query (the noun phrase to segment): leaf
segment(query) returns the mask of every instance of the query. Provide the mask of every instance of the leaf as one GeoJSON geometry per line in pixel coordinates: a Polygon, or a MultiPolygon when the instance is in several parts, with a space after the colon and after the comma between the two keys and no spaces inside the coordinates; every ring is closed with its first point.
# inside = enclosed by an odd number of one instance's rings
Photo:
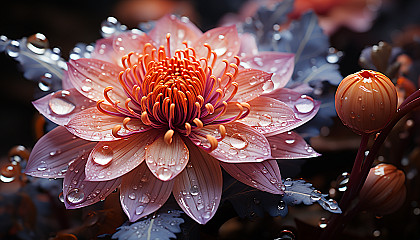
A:
{"type": "Polygon", "coordinates": [[[289,205],[294,205],[301,204],[310,205],[314,203],[314,202],[318,202],[324,209],[333,213],[341,213],[341,210],[338,205],[336,201],[332,199],[327,200],[325,197],[328,195],[323,194],[314,188],[311,183],[306,182],[303,180],[296,180],[286,179],[284,182],[284,186],[286,187],[285,194],[283,200],[289,205]]]}
{"type": "Polygon", "coordinates": [[[18,61],[26,79],[42,83],[44,87],[43,91],[55,91],[61,89],[61,81],[63,77],[63,72],[67,67],[65,60],[60,57],[58,48],[54,51],[48,48],[38,50],[38,53],[28,48],[28,38],[23,38],[19,40],[8,40],[5,38],[0,40],[0,51],[4,51],[11,57],[18,61]]]}
{"type": "Polygon", "coordinates": [[[287,205],[282,199],[282,195],[273,194],[266,192],[260,191],[254,188],[248,186],[238,181],[225,172],[223,172],[224,186],[222,197],[222,201],[230,201],[238,215],[243,218],[246,217],[253,217],[256,215],[261,217],[264,216],[265,211],[272,216],[286,216],[288,212],[287,205]]]}
{"type": "Polygon", "coordinates": [[[131,224],[127,222],[127,223],[118,228],[116,233],[111,238],[116,239],[133,240],[136,239],[142,240],[157,239],[164,240],[174,238],[175,240],[176,236],[175,233],[180,233],[181,231],[180,224],[184,223],[184,220],[180,216],[183,211],[177,210],[172,210],[164,212],[161,210],[156,213],[143,218],[136,222],[131,224]]]}
{"type": "Polygon", "coordinates": [[[288,19],[287,16],[293,9],[294,0],[284,0],[277,4],[273,7],[263,6],[259,8],[256,14],[242,25],[243,31],[252,33],[255,35],[259,45],[265,45],[270,43],[272,38],[275,33],[273,29],[275,25],[278,26],[287,22],[288,19]]]}

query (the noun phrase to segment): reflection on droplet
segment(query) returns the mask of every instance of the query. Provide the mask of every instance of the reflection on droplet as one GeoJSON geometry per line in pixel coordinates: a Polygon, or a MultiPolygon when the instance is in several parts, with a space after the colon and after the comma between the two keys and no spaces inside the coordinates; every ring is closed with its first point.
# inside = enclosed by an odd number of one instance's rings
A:
{"type": "Polygon", "coordinates": [[[129,199],[134,200],[135,200],[136,196],[137,195],[133,192],[129,194],[128,197],[129,199]]]}
{"type": "Polygon", "coordinates": [[[92,80],[90,79],[85,79],[84,84],[81,88],[82,88],[82,91],[87,92],[89,92],[92,88],[92,80]]]}
{"type": "Polygon", "coordinates": [[[338,191],[343,192],[347,190],[347,186],[350,176],[350,174],[346,172],[342,173],[337,179],[337,187],[336,187],[338,191]]]}
{"type": "Polygon", "coordinates": [[[327,226],[328,221],[327,220],[326,218],[322,217],[319,222],[318,225],[320,228],[326,228],[327,226]]]}
{"type": "Polygon", "coordinates": [[[262,127],[264,127],[268,126],[273,123],[272,122],[273,120],[271,115],[267,114],[263,114],[259,116],[259,120],[258,125],[262,127]]]}
{"type": "Polygon", "coordinates": [[[266,81],[263,85],[263,93],[269,93],[273,91],[274,89],[274,85],[273,81],[270,80],[266,81]]]}
{"type": "Polygon", "coordinates": [[[102,22],[101,26],[101,30],[104,36],[109,36],[116,32],[118,23],[117,19],[113,17],[108,17],[107,20],[102,22]]]}
{"type": "Polygon", "coordinates": [[[59,92],[58,92],[51,96],[51,98],[49,101],[49,106],[52,112],[58,115],[66,115],[70,113],[74,110],[76,106],[69,100],[70,96],[70,92],[64,90],[59,92]]]}
{"type": "Polygon", "coordinates": [[[168,168],[164,167],[161,167],[157,169],[156,173],[159,179],[163,181],[169,180],[170,179],[172,175],[172,171],[168,168]]]}
{"type": "Polygon", "coordinates": [[[285,209],[286,205],[286,203],[282,200],[280,200],[277,206],[278,210],[282,210],[285,209]]]}
{"type": "Polygon", "coordinates": [[[199,194],[199,187],[197,185],[193,185],[193,187],[192,185],[190,191],[191,195],[195,196],[199,194]]]}
{"type": "Polygon", "coordinates": [[[96,150],[93,155],[93,161],[97,164],[104,166],[110,163],[113,158],[114,152],[113,154],[113,149],[109,146],[108,145],[104,145],[96,150]]]}
{"type": "Polygon", "coordinates": [[[241,150],[241,149],[245,149],[248,145],[248,141],[247,141],[246,137],[241,134],[237,133],[234,133],[230,138],[230,144],[233,148],[241,150]]]}
{"type": "Polygon", "coordinates": [[[15,58],[19,56],[20,47],[20,43],[18,41],[12,40],[6,47],[6,52],[10,57],[15,58]]]}
{"type": "Polygon", "coordinates": [[[47,39],[44,35],[40,33],[36,33],[28,38],[27,41],[27,47],[33,52],[37,54],[43,54],[49,46],[48,40],[47,39]]]}
{"type": "Polygon", "coordinates": [[[39,89],[43,91],[47,91],[51,90],[52,84],[52,75],[49,73],[45,73],[40,79],[38,83],[38,85],[39,89]]]}
{"type": "Polygon", "coordinates": [[[143,212],[145,207],[141,205],[142,206],[138,206],[135,210],[135,214],[138,215],[142,214],[143,212]]]}
{"type": "Polygon", "coordinates": [[[59,192],[61,193],[58,195],[59,200],[64,203],[64,196],[63,192],[59,192]]]}
{"type": "Polygon", "coordinates": [[[296,102],[295,107],[298,112],[305,114],[305,113],[309,113],[314,109],[315,105],[314,106],[314,101],[311,97],[304,95],[302,95],[296,102]]]}
{"type": "Polygon", "coordinates": [[[222,48],[218,48],[214,50],[217,55],[218,57],[219,55],[219,57],[227,52],[227,48],[225,47],[220,47],[222,48]]]}
{"type": "Polygon", "coordinates": [[[84,200],[85,196],[85,195],[83,191],[78,189],[79,188],[74,188],[67,193],[67,197],[66,198],[68,202],[72,204],[76,204],[80,203],[84,200]]]}

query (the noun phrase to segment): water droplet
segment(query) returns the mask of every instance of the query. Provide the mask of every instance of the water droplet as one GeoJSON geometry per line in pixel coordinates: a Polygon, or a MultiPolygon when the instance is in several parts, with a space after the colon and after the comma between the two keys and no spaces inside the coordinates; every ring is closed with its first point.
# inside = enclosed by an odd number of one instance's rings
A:
{"type": "Polygon", "coordinates": [[[245,149],[248,145],[248,141],[247,141],[246,137],[241,134],[237,133],[234,133],[230,138],[230,144],[233,148],[241,150],[241,149],[245,149]]]}
{"type": "Polygon", "coordinates": [[[328,221],[327,220],[327,219],[323,217],[321,218],[320,219],[320,220],[318,224],[319,227],[322,228],[326,228],[327,226],[328,221]]]}
{"type": "Polygon", "coordinates": [[[259,120],[258,125],[262,126],[260,127],[265,127],[270,125],[271,123],[272,125],[272,116],[268,114],[263,114],[259,116],[259,120]]]}
{"type": "Polygon", "coordinates": [[[220,47],[222,48],[218,48],[214,50],[218,57],[219,57],[227,52],[227,48],[225,47],[220,47]]]}
{"type": "Polygon", "coordinates": [[[287,139],[286,138],[285,143],[290,144],[291,144],[295,143],[295,139],[287,139]]]}
{"type": "Polygon", "coordinates": [[[310,197],[312,199],[310,200],[317,201],[321,199],[321,197],[317,192],[313,192],[315,193],[312,193],[310,197]]]}
{"type": "Polygon", "coordinates": [[[20,47],[20,43],[18,41],[14,40],[12,40],[6,47],[6,52],[10,57],[15,58],[19,56],[20,47]]]}
{"type": "Polygon", "coordinates": [[[274,85],[273,81],[270,80],[266,81],[263,85],[263,93],[269,93],[273,91],[274,89],[274,85]]]}
{"type": "Polygon", "coordinates": [[[225,36],[221,34],[218,36],[219,41],[220,40],[224,40],[225,38],[225,36]]]}
{"type": "Polygon", "coordinates": [[[79,188],[74,188],[68,192],[66,197],[68,202],[72,204],[76,204],[80,203],[84,200],[85,196],[85,195],[83,191],[78,189],[79,188]]]}
{"type": "Polygon", "coordinates": [[[37,54],[43,54],[49,46],[48,40],[47,39],[44,35],[40,33],[36,33],[28,38],[27,41],[27,45],[28,49],[37,54]]]}
{"type": "Polygon", "coordinates": [[[141,205],[139,206],[135,209],[135,214],[138,215],[142,214],[144,210],[145,207],[141,205]]]}
{"type": "Polygon", "coordinates": [[[195,196],[199,194],[199,189],[198,185],[193,185],[192,187],[191,185],[190,191],[191,195],[195,196]]]}
{"type": "Polygon", "coordinates": [[[47,91],[51,90],[52,84],[52,75],[49,73],[45,73],[40,79],[38,83],[38,85],[39,89],[43,91],[47,91]]]}
{"type": "Polygon", "coordinates": [[[113,17],[108,17],[107,20],[102,22],[101,27],[102,34],[105,36],[110,36],[117,31],[117,27],[119,23],[117,19],[113,17]]]}
{"type": "Polygon", "coordinates": [[[286,206],[286,203],[282,200],[280,200],[277,206],[277,209],[280,210],[284,210],[286,206]]]}
{"type": "Polygon", "coordinates": [[[111,147],[107,145],[104,145],[96,150],[93,155],[93,161],[97,164],[104,166],[110,163],[113,158],[114,153],[111,147]]]}
{"type": "Polygon", "coordinates": [[[63,192],[59,192],[61,193],[58,195],[59,200],[64,203],[64,196],[63,192]]]}
{"type": "Polygon", "coordinates": [[[49,106],[52,112],[58,115],[66,115],[74,111],[74,110],[76,106],[69,100],[70,96],[70,92],[64,90],[59,92],[58,92],[51,96],[51,98],[49,102],[49,106]]]}
{"type": "Polygon", "coordinates": [[[252,76],[249,80],[249,84],[251,85],[255,85],[258,81],[256,77],[254,76],[252,76]]]}
{"type": "Polygon", "coordinates": [[[129,194],[128,197],[129,199],[134,200],[135,200],[136,196],[137,195],[133,192],[129,194]]]}
{"type": "Polygon", "coordinates": [[[343,192],[347,190],[347,186],[350,176],[350,174],[346,172],[343,173],[338,177],[336,183],[337,181],[337,187],[336,187],[338,191],[343,192]]]}
{"type": "Polygon", "coordinates": [[[164,167],[161,167],[157,169],[156,173],[159,179],[163,181],[169,180],[170,179],[172,175],[172,171],[168,168],[164,167]]]}
{"type": "Polygon", "coordinates": [[[315,105],[314,106],[314,101],[311,97],[304,95],[302,95],[296,102],[295,107],[298,112],[305,114],[305,113],[309,113],[314,109],[315,105]]]}
{"type": "Polygon", "coordinates": [[[93,84],[91,79],[85,79],[84,84],[81,88],[82,88],[82,91],[87,92],[89,92],[92,88],[92,86],[93,84]]]}

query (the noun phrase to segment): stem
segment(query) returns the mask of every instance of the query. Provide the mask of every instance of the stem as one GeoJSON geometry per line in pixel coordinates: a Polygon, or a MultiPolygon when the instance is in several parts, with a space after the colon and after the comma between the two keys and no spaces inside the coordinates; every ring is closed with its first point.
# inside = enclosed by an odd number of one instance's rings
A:
{"type": "Polygon", "coordinates": [[[330,222],[321,236],[321,240],[327,240],[334,239],[335,235],[342,231],[345,225],[360,209],[356,206],[355,208],[348,210],[349,205],[354,198],[357,197],[365,181],[370,170],[375,157],[381,146],[392,129],[399,120],[415,108],[420,106],[420,90],[418,90],[406,98],[391,121],[387,125],[379,134],[375,140],[364,162],[364,153],[368,142],[369,134],[362,135],[362,139],[349,180],[348,187],[341,200],[340,204],[343,214],[339,215],[333,215],[330,220],[330,222]]]}
{"type": "Polygon", "coordinates": [[[342,215],[333,215],[321,237],[321,239],[325,240],[334,239],[335,234],[344,227],[344,223],[347,222],[348,217],[347,208],[358,192],[358,184],[361,179],[361,173],[362,173],[361,169],[363,165],[364,161],[365,151],[369,140],[370,134],[362,134],[362,138],[355,160],[350,176],[349,183],[348,181],[347,187],[348,187],[343,196],[339,204],[342,211],[342,215]]]}

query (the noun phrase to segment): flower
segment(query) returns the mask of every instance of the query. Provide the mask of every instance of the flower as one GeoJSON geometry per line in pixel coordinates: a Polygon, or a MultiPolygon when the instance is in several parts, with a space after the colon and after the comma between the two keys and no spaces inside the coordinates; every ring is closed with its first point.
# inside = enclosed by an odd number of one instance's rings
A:
{"type": "MultiPolygon", "coordinates": [[[[156,211],[163,205],[172,193],[181,208],[192,218],[202,224],[206,223],[215,213],[220,202],[222,190],[222,167],[237,180],[261,190],[276,194],[284,193],[279,169],[275,158],[289,159],[319,156],[299,135],[290,131],[311,119],[319,108],[319,103],[290,90],[286,103],[274,98],[262,96],[265,92],[275,92],[271,73],[241,66],[255,60],[262,65],[276,60],[293,59],[293,55],[278,53],[254,53],[244,60],[235,55],[240,55],[239,36],[234,26],[216,28],[203,33],[185,18],[166,16],[156,22],[155,27],[147,34],[138,30],[127,31],[97,41],[91,59],[70,60],[63,82],[64,90],[48,95],[34,102],[35,107],[46,117],[60,126],[46,134],[34,147],[25,171],[32,176],[52,178],[64,177],[63,187],[64,203],[68,209],[83,207],[102,200],[116,188],[120,187],[120,201],[131,222],[156,211]]],[[[285,75],[290,77],[292,68],[280,65],[285,75]]],[[[276,80],[287,81],[278,76],[276,80]]]]}
{"type": "Polygon", "coordinates": [[[343,123],[357,133],[370,133],[378,131],[384,128],[392,118],[396,112],[397,108],[397,95],[395,86],[386,76],[378,72],[371,70],[363,70],[350,75],[343,79],[336,91],[335,102],[337,113],[343,123]]]}
{"type": "Polygon", "coordinates": [[[360,194],[359,203],[362,209],[374,212],[375,213],[381,215],[389,214],[399,209],[404,202],[406,197],[405,176],[403,172],[392,165],[383,163],[371,168],[365,183],[362,188],[360,194]]]}

